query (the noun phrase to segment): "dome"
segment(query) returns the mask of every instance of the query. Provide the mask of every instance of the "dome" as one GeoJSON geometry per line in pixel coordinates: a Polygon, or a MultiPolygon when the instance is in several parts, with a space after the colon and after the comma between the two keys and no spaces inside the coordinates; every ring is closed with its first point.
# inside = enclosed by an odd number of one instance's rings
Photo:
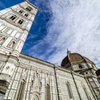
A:
{"type": "Polygon", "coordinates": [[[63,67],[69,63],[72,62],[77,61],[81,61],[79,60],[86,59],[84,60],[89,61],[93,63],[93,62],[88,59],[89,58],[84,57],[77,53],[69,53],[62,61],[61,66],[63,67]]]}

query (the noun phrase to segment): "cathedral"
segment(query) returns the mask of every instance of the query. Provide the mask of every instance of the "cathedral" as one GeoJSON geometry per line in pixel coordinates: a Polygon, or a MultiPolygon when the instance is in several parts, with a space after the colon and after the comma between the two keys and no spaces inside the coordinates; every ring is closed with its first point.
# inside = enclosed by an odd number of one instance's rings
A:
{"type": "Polygon", "coordinates": [[[36,7],[27,0],[24,1],[24,2],[17,4],[13,6],[0,11],[0,100],[100,100],[100,69],[97,69],[96,65],[90,60],[87,58],[77,53],[71,53],[71,51],[67,50],[67,54],[65,58],[62,61],[61,66],[56,65],[42,60],[25,54],[21,52],[23,46],[30,29],[35,18],[37,11],[38,13],[38,8],[36,7]]]}

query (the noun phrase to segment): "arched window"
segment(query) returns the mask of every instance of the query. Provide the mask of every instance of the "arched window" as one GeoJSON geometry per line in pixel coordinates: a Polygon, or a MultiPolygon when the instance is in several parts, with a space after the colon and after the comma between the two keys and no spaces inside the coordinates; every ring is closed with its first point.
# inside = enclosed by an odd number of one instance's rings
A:
{"type": "Polygon", "coordinates": [[[21,25],[24,21],[23,19],[22,19],[17,22],[21,25]]]}
{"type": "Polygon", "coordinates": [[[17,100],[22,100],[23,98],[24,91],[25,87],[25,82],[26,84],[25,80],[21,80],[20,86],[18,91],[17,100]]]}
{"type": "Polygon", "coordinates": [[[90,98],[87,91],[85,87],[83,87],[85,94],[88,100],[90,100],[90,98]]]}
{"type": "Polygon", "coordinates": [[[14,15],[9,18],[9,19],[13,20],[17,18],[17,17],[18,16],[14,15]]]}
{"type": "Polygon", "coordinates": [[[48,83],[46,86],[46,100],[51,100],[50,93],[50,85],[48,83]]]}
{"type": "Polygon", "coordinates": [[[28,17],[29,14],[27,13],[23,16],[28,17]]]}
{"type": "Polygon", "coordinates": [[[25,11],[21,10],[20,9],[19,13],[23,13],[25,11]]]}
{"type": "Polygon", "coordinates": [[[71,88],[69,83],[66,84],[69,96],[70,99],[73,99],[71,88]]]}
{"type": "Polygon", "coordinates": [[[33,9],[32,8],[28,6],[27,8],[26,6],[26,10],[30,11],[29,12],[33,9]]]}
{"type": "Polygon", "coordinates": [[[82,69],[83,67],[79,65],[79,68],[82,69]]]}

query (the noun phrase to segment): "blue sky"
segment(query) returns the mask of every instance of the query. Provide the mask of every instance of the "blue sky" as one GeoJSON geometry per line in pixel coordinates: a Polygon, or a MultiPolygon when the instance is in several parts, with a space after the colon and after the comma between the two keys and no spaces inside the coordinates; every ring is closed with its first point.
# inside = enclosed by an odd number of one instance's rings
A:
{"type": "MultiPolygon", "coordinates": [[[[100,10],[100,0],[54,0],[29,0],[30,2],[39,8],[39,10],[34,21],[29,34],[22,50],[23,53],[36,57],[41,59],[55,64],[60,65],[62,60],[67,54],[67,47],[72,53],[74,52],[79,53],[84,56],[85,56],[91,60],[96,64],[99,69],[100,67],[100,10]]],[[[9,7],[15,5],[15,4],[23,2],[25,0],[0,0],[0,8],[1,10],[7,7],[9,7]]]]}

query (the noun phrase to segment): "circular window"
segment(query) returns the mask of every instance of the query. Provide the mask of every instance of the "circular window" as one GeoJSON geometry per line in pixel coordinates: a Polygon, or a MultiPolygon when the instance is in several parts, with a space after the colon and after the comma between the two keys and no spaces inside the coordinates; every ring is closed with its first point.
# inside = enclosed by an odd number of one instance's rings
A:
{"type": "Polygon", "coordinates": [[[84,67],[80,66],[78,67],[81,69],[84,67]]]}

